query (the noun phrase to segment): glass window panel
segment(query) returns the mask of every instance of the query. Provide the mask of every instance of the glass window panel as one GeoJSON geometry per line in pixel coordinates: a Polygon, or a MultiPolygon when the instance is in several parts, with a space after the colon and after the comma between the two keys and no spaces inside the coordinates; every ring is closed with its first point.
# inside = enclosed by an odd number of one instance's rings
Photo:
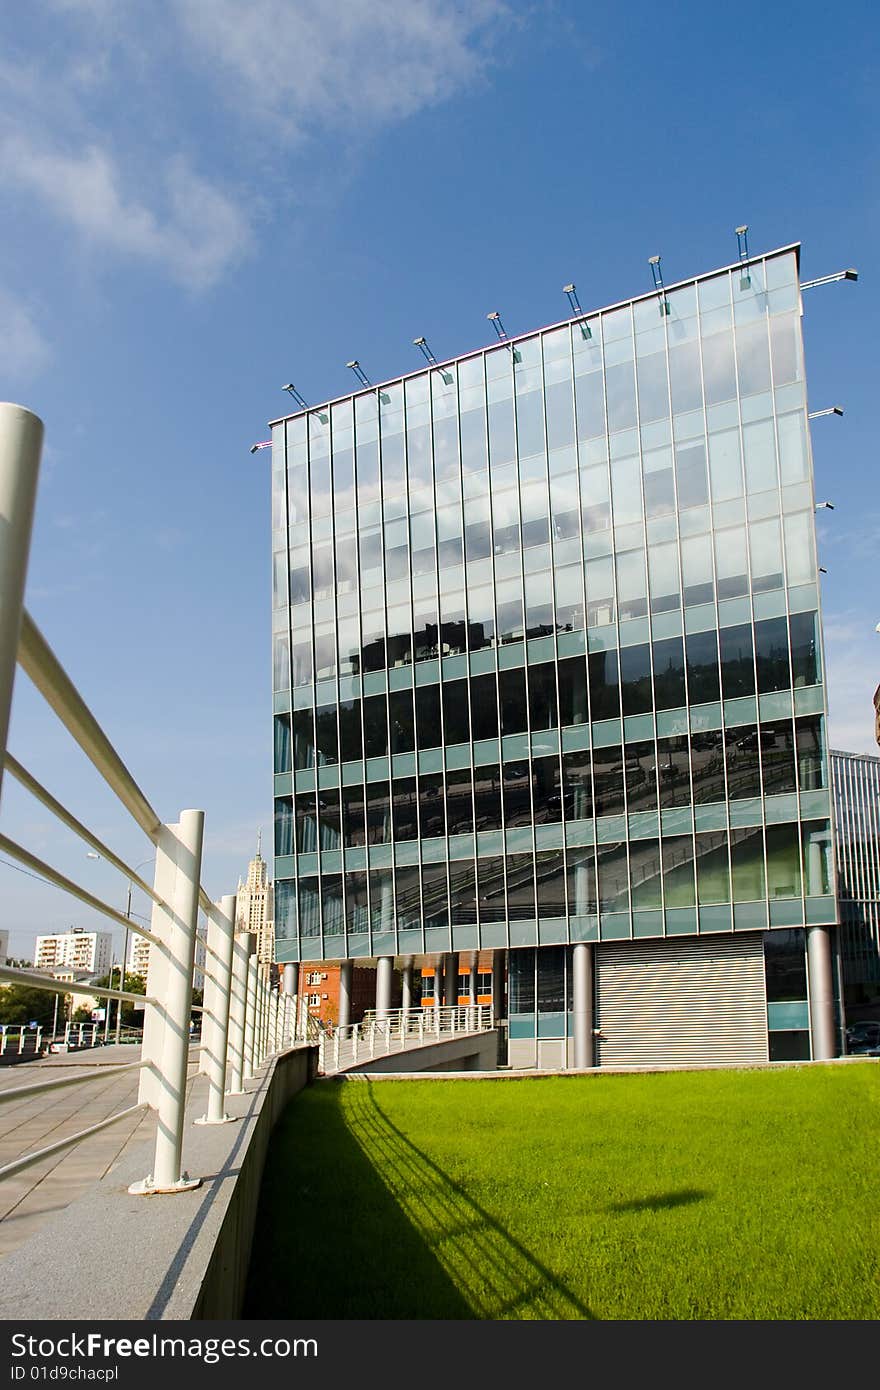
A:
{"type": "Polygon", "coordinates": [[[516,410],[518,451],[521,459],[545,452],[543,401],[540,390],[531,390],[516,396],[516,410]]]}
{"type": "Polygon", "coordinates": [[[742,396],[768,391],[771,386],[768,339],[766,322],[762,317],[758,322],[746,324],[738,324],[736,331],[736,355],[740,392],[742,396]]]}
{"type": "Polygon", "coordinates": [[[780,474],[783,485],[805,481],[809,475],[809,470],[805,423],[803,410],[781,416],[777,420],[777,427],[780,457],[780,474]]]}
{"type": "Polygon", "coordinates": [[[367,929],[368,921],[367,896],[367,872],[349,872],[344,875],[345,891],[345,910],[346,930],[351,933],[363,932],[367,929]]]}
{"type": "Polygon", "coordinates": [[[774,517],[763,521],[753,523],[749,529],[749,539],[751,560],[752,588],[754,592],[762,592],[783,587],[784,582],[782,560],[782,549],[779,519],[774,517]]]}
{"type": "Polygon", "coordinates": [[[416,719],[418,748],[425,749],[442,746],[442,731],[440,707],[440,689],[438,685],[417,687],[415,692],[416,706],[416,719]]]}
{"type": "Polygon", "coordinates": [[[645,514],[649,518],[672,514],[675,510],[676,504],[674,480],[673,458],[671,446],[660,449],[646,452],[643,461],[643,481],[645,514]]]}
{"type": "Polygon", "coordinates": [[[449,902],[446,864],[442,863],[422,864],[422,886],[425,927],[449,926],[449,902]]]}
{"type": "Polygon", "coordinates": [[[328,679],[336,675],[336,661],[337,657],[336,640],[336,625],[332,621],[315,627],[315,639],[314,643],[315,663],[314,670],[316,680],[328,679]]]}
{"type": "Polygon", "coordinates": [[[708,500],[708,484],[705,443],[701,440],[677,446],[675,450],[675,471],[678,507],[680,511],[705,504],[708,500]]]}
{"type": "Polygon", "coordinates": [[[346,762],[358,760],[363,756],[363,746],[361,722],[361,703],[359,699],[340,701],[339,710],[340,747],[341,761],[346,762]]]}
{"type": "Polygon", "coordinates": [[[637,364],[639,414],[641,424],[667,417],[669,413],[669,394],[665,351],[639,357],[637,364]]]}
{"type": "Polygon", "coordinates": [[[605,376],[605,383],[609,433],[633,428],[637,422],[634,371],[632,360],[618,365],[607,366],[605,376]]]}
{"type": "Polygon", "coordinates": [[[451,591],[441,597],[441,617],[440,636],[441,654],[445,656],[463,653],[466,649],[467,629],[465,610],[465,600],[463,591],[451,591]]]}
{"type": "Polygon", "coordinates": [[[444,728],[444,741],[447,745],[466,742],[470,739],[470,729],[467,679],[444,683],[441,686],[444,728]]]}
{"type": "Polygon", "coordinates": [[[614,572],[612,556],[608,556],[587,561],[585,568],[585,580],[587,599],[587,626],[604,626],[614,621],[615,611],[614,588],[614,572]]]}
{"type": "Polygon", "coordinates": [[[796,787],[793,725],[790,720],[761,723],[760,734],[763,787],[765,796],[794,792],[796,787]]]}
{"type": "MultiPolygon", "coordinates": [[[[563,851],[552,851],[539,851],[536,856],[537,913],[540,918],[566,917],[566,879],[563,851]]],[[[547,1011],[560,1012],[564,1009],[562,982],[564,968],[564,956],[562,951],[551,952],[545,950],[540,953],[541,968],[539,972],[539,1012],[544,1007],[547,1011]],[[553,971],[553,980],[548,980],[545,968],[547,956],[554,956],[557,960],[549,962],[553,971]]]]}
{"type": "Polygon", "coordinates": [[[642,521],[643,513],[641,474],[638,457],[614,459],[611,469],[611,483],[615,526],[642,521]]]}
{"type": "Polygon", "coordinates": [[[771,348],[773,382],[776,387],[803,379],[800,320],[797,313],[773,315],[770,320],[771,348]]]}
{"type": "Polygon", "coordinates": [[[336,710],[336,706],[325,706],[316,709],[316,729],[318,761],[318,765],[334,764],[339,761],[339,755],[336,710]]]}
{"type": "Polygon", "coordinates": [[[678,553],[677,542],[651,545],[648,550],[648,560],[651,601],[651,611],[655,613],[673,610],[680,607],[681,601],[678,553]]]}
{"type": "Polygon", "coordinates": [[[725,731],[728,795],[730,799],[754,798],[761,796],[761,782],[758,746],[758,731],[756,725],[744,725],[725,731]]]}
{"type": "Polygon", "coordinates": [[[628,812],[656,810],[658,805],[656,754],[653,740],[628,743],[625,746],[625,775],[627,806],[628,812]]]}
{"type": "Polygon", "coordinates": [[[382,694],[365,698],[362,703],[364,734],[364,754],[367,758],[387,756],[388,752],[388,718],[387,697],[382,694]]]}
{"type": "Polygon", "coordinates": [[[475,865],[473,861],[451,861],[449,867],[450,891],[450,918],[452,925],[477,923],[477,898],[475,865]]]}
{"type": "Polygon", "coordinates": [[[532,854],[514,854],[506,856],[508,913],[511,920],[530,920],[536,917],[534,870],[532,854]]]}
{"type": "MultiPolygon", "coordinates": [[[[290,667],[290,661],[291,657],[289,636],[285,633],[275,633],[273,640],[273,690],[278,691],[289,689],[291,676],[290,667]]],[[[301,673],[298,667],[296,658],[297,648],[294,648],[294,685],[309,682],[311,678],[311,653],[309,644],[308,653],[308,673],[304,679],[297,680],[297,675],[301,673]]]]}
{"type": "Polygon", "coordinates": [[[786,618],[782,616],[755,622],[755,650],[758,690],[762,693],[788,689],[790,685],[788,646],[788,624],[786,618]]]}
{"type": "Polygon", "coordinates": [[[350,675],[359,674],[361,666],[361,660],[360,637],[358,619],[356,614],[349,617],[339,617],[337,627],[339,670],[341,675],[350,675]]]}
{"type": "Polygon", "coordinates": [[[630,843],[630,874],[632,890],[632,905],[634,910],[655,909],[662,907],[660,844],[657,838],[633,840],[630,843]]]}
{"type": "Polygon", "coordinates": [[[620,682],[624,715],[646,713],[651,711],[653,704],[651,676],[651,649],[648,643],[622,648],[619,655],[620,667],[620,682]]]}
{"type": "Polygon", "coordinates": [[[562,789],[560,763],[557,755],[533,758],[532,765],[534,824],[546,824],[559,823],[562,819],[562,789]]]}
{"type": "Polygon", "coordinates": [[[317,821],[317,805],[315,793],[299,793],[295,798],[296,838],[297,853],[307,853],[314,852],[318,846],[317,821]]]}
{"type": "Polygon", "coordinates": [[[369,844],[377,844],[390,843],[392,839],[392,805],[390,784],[385,781],[367,783],[366,793],[367,837],[369,844]]]}
{"type": "Polygon", "coordinates": [[[495,673],[490,673],[470,678],[472,738],[476,741],[497,737],[498,732],[498,717],[499,705],[495,673]]]}
{"type": "Polygon", "coordinates": [[[535,951],[530,948],[511,951],[509,957],[509,987],[510,1011],[512,1015],[535,1014],[535,978],[536,972],[535,951]]]}
{"type": "Polygon", "coordinates": [[[739,432],[735,429],[709,434],[709,458],[712,498],[715,503],[743,496],[743,483],[739,432]]]}
{"type": "Polygon", "coordinates": [[[564,727],[579,725],[587,722],[587,666],[583,655],[566,659],[559,662],[558,669],[560,711],[560,724],[564,727]]]}
{"type": "Polygon", "coordinates": [[[777,479],[775,440],[772,420],[763,420],[743,426],[743,442],[747,493],[758,493],[777,487],[777,479]]]}
{"type": "Polygon", "coordinates": [[[497,628],[502,644],[522,640],[524,635],[522,593],[520,579],[509,579],[497,583],[497,628]]]}
{"type": "Polygon", "coordinates": [[[449,836],[474,833],[474,814],[471,769],[465,768],[446,772],[446,802],[447,832],[449,836]]]}
{"type": "Polygon", "coordinates": [[[300,877],[298,884],[298,915],[300,935],[308,938],[319,937],[321,932],[320,915],[320,886],[318,877],[300,877]]]}
{"type": "Polygon", "coordinates": [[[756,901],[766,898],[763,830],[759,827],[751,828],[731,829],[730,836],[733,888],[733,897],[735,902],[756,901]]]}
{"type": "Polygon", "coordinates": [[[569,753],[564,753],[562,757],[562,769],[565,818],[569,821],[591,819],[594,814],[592,784],[592,775],[591,754],[586,750],[569,753]]]}
{"type": "Polygon", "coordinates": [[[293,854],[295,845],[295,830],[293,797],[281,797],[274,800],[274,851],[277,856],[293,854]]]}
{"type": "Polygon", "coordinates": [[[421,833],[422,838],[431,838],[446,835],[445,794],[443,775],[439,773],[434,774],[420,774],[418,780],[421,833]]]}
{"type": "Polygon", "coordinates": [[[617,554],[615,558],[617,581],[618,616],[620,620],[645,616],[647,612],[647,586],[645,568],[645,551],[641,549],[617,554]]]}
{"type": "Polygon", "coordinates": [[[702,409],[702,392],[699,344],[694,340],[669,347],[669,356],[672,408],[675,414],[702,409]]]}
{"type": "Polygon", "coordinates": [[[317,794],[319,827],[319,841],[321,849],[339,849],[342,843],[342,832],[339,789],[319,789],[317,794]]]}
{"type": "Polygon", "coordinates": [[[659,786],[660,807],[664,809],[690,804],[691,799],[689,738],[685,735],[657,739],[657,775],[659,786]]]}
{"type": "Polygon", "coordinates": [[[801,893],[801,872],[799,842],[799,826],[795,823],[766,826],[767,868],[768,895],[770,899],[799,897],[801,893]]]}
{"type": "Polygon", "coordinates": [[[807,974],[804,931],[800,928],[768,931],[764,935],[766,994],[767,999],[770,1003],[803,1001],[807,999],[807,974]]]}
{"type": "Polygon", "coordinates": [[[370,921],[372,930],[385,932],[393,930],[394,918],[394,872],[392,868],[369,869],[370,903],[370,921]]]}
{"type": "Polygon", "coordinates": [[[503,825],[500,769],[498,764],[476,766],[473,773],[475,813],[475,828],[478,832],[501,829],[503,825]]]}
{"type": "Polygon", "coordinates": [[[694,862],[694,850],[692,836],[682,836],[664,837],[662,843],[663,872],[665,904],[667,909],[695,906],[694,862]]]}
{"type": "Polygon", "coordinates": [[[581,486],[582,519],[584,532],[590,533],[607,529],[610,525],[610,486],[608,469],[606,463],[594,467],[583,469],[580,476],[581,486]]]}
{"type": "Polygon", "coordinates": [[[815,582],[817,576],[814,543],[813,513],[804,512],[785,516],[783,520],[784,527],[787,579],[790,586],[815,582]]]}
{"type": "Polygon", "coordinates": [[[499,681],[501,716],[501,733],[505,735],[523,732],[527,729],[526,677],[524,669],[504,670],[499,673],[499,681]]]}
{"type": "Polygon", "coordinates": [[[620,717],[620,698],[618,658],[616,650],[601,652],[590,652],[588,660],[591,720],[595,721],[620,717]]]}
{"type": "Polygon", "coordinates": [[[555,629],[553,614],[553,590],[552,575],[548,549],[546,569],[542,566],[538,572],[526,575],[524,580],[526,613],[525,634],[528,639],[552,634],[555,629]]]}
{"type": "Polygon", "coordinates": [[[394,779],[392,783],[394,839],[400,841],[417,839],[419,834],[418,819],[418,809],[416,777],[394,779]]]}
{"type": "Polygon", "coordinates": [[[291,772],[291,733],[290,718],[288,714],[274,715],[274,760],[273,765],[275,774],[291,772]]]}
{"type": "Polygon", "coordinates": [[[829,895],[832,891],[833,879],[832,856],[832,837],[830,824],[825,821],[809,821],[802,824],[804,887],[805,896],[829,895]]]}
{"type": "Polygon", "coordinates": [[[717,591],[719,599],[735,597],[748,593],[748,568],[746,534],[745,527],[740,526],[717,531],[714,537],[717,585],[717,591]]]}
{"type": "Polygon", "coordinates": [[[602,816],[621,814],[625,811],[624,787],[623,751],[621,745],[602,748],[596,748],[593,753],[593,780],[595,807],[595,815],[602,816]]]}
{"type": "Polygon", "coordinates": [[[731,331],[710,333],[702,338],[702,359],[705,390],[707,404],[715,404],[734,399],[736,395],[736,379],[733,335],[731,331]]]}
{"type": "Polygon", "coordinates": [[[688,634],[685,639],[685,646],[689,700],[691,704],[707,703],[717,700],[720,695],[718,656],[718,634],[713,631],[688,634]]]}
{"type": "Polygon", "coordinates": [[[342,874],[323,875],[321,882],[321,908],[323,923],[323,929],[325,936],[341,936],[344,931],[342,874]]]}
{"type": "Polygon", "coordinates": [[[492,468],[502,466],[515,458],[515,441],[514,410],[512,397],[491,401],[489,409],[489,451],[492,468]]]}
{"type": "Polygon", "coordinates": [[[595,854],[593,847],[569,850],[567,856],[567,893],[570,914],[579,917],[595,914],[598,909],[595,854]]]}
{"type": "Polygon", "coordinates": [[[396,924],[398,930],[421,927],[422,916],[419,866],[396,867],[395,872],[396,924]]]}
{"type": "Polygon", "coordinates": [[[629,874],[626,842],[612,844],[601,844],[597,848],[599,908],[601,912],[625,912],[629,910],[629,874]]]}
{"type": "MultiPolygon", "coordinates": [[[[481,923],[504,922],[507,918],[504,873],[504,861],[502,857],[480,857],[477,862],[478,888],[478,910],[481,923]]],[[[510,957],[511,965],[510,987],[511,991],[511,1011],[517,999],[515,981],[517,973],[514,967],[514,961],[524,953],[512,952],[510,957]]]]}
{"type": "Polygon", "coordinates": [[[817,634],[817,614],[813,612],[806,612],[791,615],[789,619],[793,676],[794,687],[815,685],[821,681],[821,673],[819,665],[817,634]]]}
{"type": "Polygon", "coordinates": [[[728,838],[726,830],[709,833],[698,833],[695,837],[697,873],[698,899],[700,905],[723,904],[731,901],[728,850],[728,838]]]}
{"type": "Polygon", "coordinates": [[[725,767],[725,743],[723,730],[711,730],[692,734],[691,752],[694,804],[705,804],[723,802],[726,798],[725,767]]]}
{"type": "Polygon", "coordinates": [[[798,717],[795,721],[795,733],[799,784],[802,791],[820,789],[826,785],[826,766],[823,716],[818,715],[798,717]]]}
{"type": "MultiPolygon", "coordinates": [[[[290,603],[294,606],[309,602],[312,596],[309,562],[307,557],[304,563],[292,563],[290,571],[290,603]]],[[[282,606],[286,603],[286,598],[283,592],[283,579],[279,579],[276,583],[276,588],[278,592],[278,604],[282,606]]],[[[293,552],[291,556],[292,562],[294,558],[293,552]]]]}
{"type": "Polygon", "coordinates": [[[725,699],[755,695],[755,672],[752,628],[748,623],[720,629],[720,651],[723,695],[725,699]]]}
{"type": "Polygon", "coordinates": [[[571,565],[554,571],[557,630],[567,631],[582,630],[584,625],[583,575],[579,565],[571,565]]]}
{"type": "Polygon", "coordinates": [[[413,644],[414,660],[419,661],[437,657],[439,653],[439,612],[437,596],[433,595],[425,599],[414,600],[414,623],[413,644]]]}
{"type": "Polygon", "coordinates": [[[491,585],[481,585],[469,590],[468,595],[468,650],[474,651],[493,646],[495,642],[495,608],[494,593],[491,585]]]}
{"type": "Polygon", "coordinates": [[[342,824],[344,844],[349,848],[366,844],[365,798],[364,787],[360,785],[342,787],[341,792],[342,824]]]}
{"type": "MultiPolygon", "coordinates": [[[[598,370],[582,373],[583,359],[576,365],[575,390],[578,438],[582,440],[594,439],[606,434],[605,413],[604,386],[602,373],[598,370]]],[[[600,366],[601,362],[597,360],[596,367],[600,366]]],[[[593,350],[598,353],[598,346],[593,350]]]]}
{"type": "Polygon", "coordinates": [[[713,601],[714,591],[711,536],[706,534],[682,539],[681,544],[682,583],[685,606],[693,606],[713,601]]]}
{"type": "Polygon", "coordinates": [[[503,782],[503,812],[505,828],[531,824],[532,814],[530,771],[528,761],[516,761],[502,764],[503,782]]]}
{"type": "Polygon", "coordinates": [[[294,767],[296,771],[314,766],[315,758],[315,740],[312,710],[294,710],[293,715],[294,759],[294,767]]]}
{"type": "Polygon", "coordinates": [[[532,730],[542,730],[558,727],[558,715],[555,667],[553,663],[545,663],[535,666],[529,666],[527,670],[530,726],[532,730]]]}
{"type": "Polygon", "coordinates": [[[574,443],[574,401],[571,381],[567,379],[546,385],[546,401],[548,446],[551,451],[568,447],[574,443]]]}
{"type": "Polygon", "coordinates": [[[362,637],[361,660],[362,672],[384,670],[386,663],[385,626],[385,617],[382,611],[375,612],[364,610],[361,615],[362,637]]]}

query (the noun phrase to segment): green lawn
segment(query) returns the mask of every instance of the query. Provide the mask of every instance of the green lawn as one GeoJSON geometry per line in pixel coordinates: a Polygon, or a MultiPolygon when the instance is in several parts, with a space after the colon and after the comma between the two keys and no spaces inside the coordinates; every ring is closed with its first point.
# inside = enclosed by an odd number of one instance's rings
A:
{"type": "Polygon", "coordinates": [[[244,1316],[249,1318],[716,1319],[875,1319],[880,1317],[880,1201],[877,1154],[880,1066],[869,1062],[834,1067],[481,1081],[319,1082],[295,1099],[275,1131],[266,1168],[244,1316]]]}

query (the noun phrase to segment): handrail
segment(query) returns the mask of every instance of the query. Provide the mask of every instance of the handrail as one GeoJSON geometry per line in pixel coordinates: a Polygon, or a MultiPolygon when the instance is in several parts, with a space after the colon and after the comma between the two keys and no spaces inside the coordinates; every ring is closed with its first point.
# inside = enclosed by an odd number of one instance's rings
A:
{"type": "Polygon", "coordinates": [[[56,1078],[47,1082],[34,1083],[12,1089],[0,1090],[0,1105],[47,1092],[97,1080],[112,1078],[121,1074],[139,1070],[151,1064],[147,1061],[141,1060],[136,1062],[112,1067],[95,1068],[79,1076],[56,1078]]]}
{"type": "Polygon", "coordinates": [[[102,858],[125,874],[126,878],[166,910],[170,910],[153,888],[122,860],[115,852],[96,836],[74,816],[7,750],[5,757],[5,769],[30,793],[70,829],[100,854],[102,858]]]}
{"type": "Polygon", "coordinates": [[[51,1145],[15,1160],[0,1168],[0,1180],[13,1175],[51,1156],[75,1145],[84,1139],[133,1114],[146,1111],[149,1107],[139,1103],[125,1109],[51,1145]]]}
{"type": "Polygon", "coordinates": [[[19,663],[59,719],[152,843],[158,845],[162,827],[162,821],[124,764],[28,612],[22,608],[18,655],[19,663]]]}
{"type": "Polygon", "coordinates": [[[0,979],[33,987],[60,994],[79,994],[108,998],[125,1002],[145,1002],[155,1006],[157,1000],[149,996],[125,991],[119,991],[85,982],[63,981],[14,967],[0,966],[0,979]]]}
{"type": "Polygon", "coordinates": [[[47,863],[4,835],[0,834],[0,849],[27,865],[57,886],[62,888],[95,910],[152,943],[162,946],[157,937],[62,874],[47,863]]]}

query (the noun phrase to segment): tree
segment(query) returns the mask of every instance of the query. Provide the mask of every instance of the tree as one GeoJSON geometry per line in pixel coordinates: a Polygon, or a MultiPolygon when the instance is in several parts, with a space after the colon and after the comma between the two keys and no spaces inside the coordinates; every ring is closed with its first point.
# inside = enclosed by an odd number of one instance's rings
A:
{"type": "MultiPolygon", "coordinates": [[[[123,1027],[143,1025],[143,1012],[135,1010],[134,1005],[129,1001],[122,1001],[122,1012],[121,1019],[123,1027]]],[[[131,994],[146,995],[146,981],[141,975],[126,973],[124,977],[123,991],[131,994]]],[[[112,988],[116,990],[120,989],[118,972],[114,970],[111,977],[105,976],[94,982],[100,987],[112,988]]],[[[112,1009],[111,1021],[115,1026],[116,1011],[120,1001],[112,1000],[99,1001],[112,1009]]]]}
{"type": "Polygon", "coordinates": [[[55,992],[12,982],[0,991],[0,1022],[14,1025],[25,1024],[34,1021],[46,1028],[50,1028],[53,1021],[56,996],[55,992]]]}

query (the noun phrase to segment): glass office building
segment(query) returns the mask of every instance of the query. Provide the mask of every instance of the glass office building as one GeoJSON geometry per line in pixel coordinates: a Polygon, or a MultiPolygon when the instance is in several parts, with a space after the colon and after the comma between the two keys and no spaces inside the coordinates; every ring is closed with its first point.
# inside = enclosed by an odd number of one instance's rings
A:
{"type": "Polygon", "coordinates": [[[840,931],[840,948],[847,1021],[880,1017],[880,757],[832,751],[831,764],[835,809],[840,931]]]}
{"type": "Polygon", "coordinates": [[[437,962],[455,952],[505,952],[511,1063],[527,1066],[582,1064],[587,1029],[590,1064],[822,1055],[836,1050],[830,965],[836,909],[811,462],[795,245],[295,413],[273,424],[275,923],[277,960],[437,962]]]}

